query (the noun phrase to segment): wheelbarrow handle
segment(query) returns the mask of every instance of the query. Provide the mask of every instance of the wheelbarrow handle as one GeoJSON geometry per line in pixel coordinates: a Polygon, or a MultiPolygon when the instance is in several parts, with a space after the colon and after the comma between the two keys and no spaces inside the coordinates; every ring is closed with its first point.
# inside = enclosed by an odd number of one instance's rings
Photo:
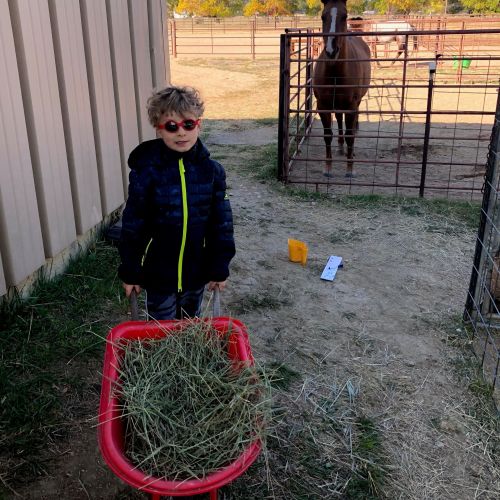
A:
{"type": "MultiPolygon", "coordinates": [[[[131,318],[134,322],[139,320],[138,306],[137,293],[133,288],[130,295],[131,314],[131,318]]],[[[213,317],[217,317],[220,316],[220,291],[218,286],[216,286],[213,291],[213,317]]]]}
{"type": "Polygon", "coordinates": [[[139,320],[138,305],[137,294],[135,290],[136,289],[132,289],[130,296],[131,314],[131,318],[134,322],[139,320]]]}
{"type": "Polygon", "coordinates": [[[220,292],[219,287],[220,286],[216,285],[213,291],[213,317],[219,317],[220,315],[220,292]]]}

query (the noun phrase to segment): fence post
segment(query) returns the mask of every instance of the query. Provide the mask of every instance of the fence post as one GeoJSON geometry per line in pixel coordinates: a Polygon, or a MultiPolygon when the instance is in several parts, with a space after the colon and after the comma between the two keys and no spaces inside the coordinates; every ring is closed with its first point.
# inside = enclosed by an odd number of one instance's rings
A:
{"type": "MultiPolygon", "coordinates": [[[[434,52],[435,57],[437,58],[437,55],[441,53],[441,48],[440,50],[441,44],[441,39],[440,41],[441,36],[440,34],[436,34],[434,52]]],[[[441,28],[441,19],[439,18],[437,22],[436,30],[438,30],[438,32],[441,28]]]]}
{"type": "Polygon", "coordinates": [[[279,88],[279,113],[278,136],[278,180],[286,182],[288,176],[289,126],[289,98],[290,60],[290,38],[285,34],[280,34],[280,65],[279,88]]]}
{"type": "Polygon", "coordinates": [[[176,30],[176,24],[175,20],[172,20],[170,24],[171,28],[172,49],[172,54],[175,59],[177,56],[177,49],[176,30]]]}
{"type": "MultiPolygon", "coordinates": [[[[457,61],[457,79],[458,83],[462,83],[462,68],[463,54],[464,40],[464,36],[463,32],[460,36],[460,38],[459,49],[456,61],[457,61]]],[[[462,22],[462,30],[465,30],[465,22],[462,22]]]]}
{"type": "Polygon", "coordinates": [[[423,152],[422,160],[421,177],[419,194],[420,198],[424,196],[425,183],[427,162],[429,145],[431,114],[432,104],[433,90],[436,68],[436,62],[429,62],[429,77],[427,101],[426,118],[424,137],[423,152]]]}
{"type": "Polygon", "coordinates": [[[251,49],[252,59],[256,60],[255,59],[256,52],[255,41],[256,25],[256,21],[255,18],[252,22],[251,27],[251,49]]]}

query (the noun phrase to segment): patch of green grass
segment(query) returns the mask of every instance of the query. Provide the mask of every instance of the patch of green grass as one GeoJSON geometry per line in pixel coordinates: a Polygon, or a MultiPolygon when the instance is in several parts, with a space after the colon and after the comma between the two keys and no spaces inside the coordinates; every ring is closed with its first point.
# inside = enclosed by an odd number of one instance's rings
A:
{"type": "Polygon", "coordinates": [[[381,498],[380,488],[383,482],[381,459],[381,438],[375,426],[367,417],[356,418],[355,400],[346,384],[329,384],[322,386],[310,381],[298,397],[295,393],[286,397],[284,391],[276,390],[275,403],[280,403],[276,410],[273,430],[268,433],[266,460],[269,466],[272,485],[272,492],[265,481],[266,476],[264,461],[255,464],[242,479],[234,481],[228,489],[231,498],[288,498],[292,499],[327,498],[350,498],[362,499],[381,498]],[[249,488],[242,483],[251,484],[249,488]]]}
{"type": "Polygon", "coordinates": [[[416,217],[431,216],[436,218],[427,225],[430,232],[454,233],[458,230],[450,225],[450,221],[455,221],[463,224],[470,229],[477,229],[479,222],[481,204],[479,202],[461,201],[442,199],[430,199],[414,197],[389,196],[376,194],[356,195],[341,195],[333,197],[330,195],[291,186],[285,186],[277,181],[277,144],[271,144],[263,146],[234,146],[233,156],[242,172],[273,187],[282,193],[301,201],[322,203],[347,209],[390,210],[398,209],[401,213],[416,217]]]}
{"type": "Polygon", "coordinates": [[[370,194],[368,195],[352,195],[340,196],[333,199],[332,203],[348,208],[381,209],[391,209],[398,208],[403,213],[407,215],[419,217],[426,215],[433,215],[441,217],[445,221],[452,219],[462,222],[468,227],[475,230],[479,225],[480,207],[479,202],[467,202],[450,200],[389,196],[370,194]]]}
{"type": "Polygon", "coordinates": [[[362,240],[362,235],[364,235],[364,232],[356,228],[348,229],[342,229],[340,228],[330,235],[329,240],[332,244],[343,243],[349,243],[358,241],[362,240]]]}
{"type": "Polygon", "coordinates": [[[278,388],[282,390],[288,390],[292,384],[302,378],[301,374],[289,367],[281,363],[274,362],[269,365],[267,370],[269,382],[273,388],[278,388]]]}
{"type": "Polygon", "coordinates": [[[271,287],[272,288],[245,295],[238,300],[238,303],[233,306],[234,312],[237,314],[242,314],[257,310],[263,310],[267,309],[276,310],[284,306],[292,305],[289,296],[283,296],[279,289],[271,287]]]}
{"type": "Polygon", "coordinates": [[[261,126],[278,126],[278,119],[276,118],[262,118],[254,120],[257,123],[261,126]]]}
{"type": "Polygon", "coordinates": [[[277,177],[277,150],[275,145],[268,145],[261,148],[266,152],[261,156],[256,157],[255,160],[249,162],[249,166],[255,173],[256,179],[267,181],[275,181],[277,177]]]}
{"type": "Polygon", "coordinates": [[[346,498],[354,500],[369,499],[376,499],[381,498],[385,475],[382,462],[383,451],[381,437],[375,425],[372,420],[366,417],[359,417],[356,422],[356,440],[353,449],[353,454],[358,458],[357,462],[357,466],[352,477],[347,486],[346,493],[346,498]]]}
{"type": "Polygon", "coordinates": [[[474,336],[468,324],[463,322],[460,315],[450,316],[444,325],[440,325],[440,329],[444,334],[443,341],[449,346],[455,348],[454,354],[450,361],[453,370],[462,385],[466,386],[472,397],[470,406],[464,410],[471,418],[471,422],[475,422],[477,427],[481,429],[480,436],[484,436],[484,448],[490,450],[494,456],[500,448],[500,422],[498,409],[495,405],[494,394],[494,387],[485,378],[480,363],[473,350],[474,336]]]}
{"type": "Polygon", "coordinates": [[[125,307],[119,303],[119,286],[115,276],[118,263],[117,250],[103,242],[96,242],[86,254],[71,261],[64,274],[49,282],[41,275],[29,299],[3,302],[0,311],[0,433],[2,437],[2,448],[0,458],[14,458],[21,466],[11,469],[11,475],[20,476],[40,473],[43,463],[40,457],[52,435],[61,436],[64,432],[64,400],[66,392],[79,393],[83,390],[81,384],[75,384],[75,374],[66,375],[68,364],[88,360],[101,353],[103,341],[99,337],[105,335],[109,328],[108,322],[121,308],[125,317],[125,307]]]}
{"type": "Polygon", "coordinates": [[[277,72],[277,63],[276,58],[266,58],[262,57],[258,60],[254,60],[247,58],[231,58],[230,64],[228,64],[228,59],[223,57],[195,58],[190,57],[182,60],[182,65],[201,68],[214,69],[233,72],[238,72],[250,74],[256,74],[265,76],[269,76],[269,69],[275,69],[277,72]]]}

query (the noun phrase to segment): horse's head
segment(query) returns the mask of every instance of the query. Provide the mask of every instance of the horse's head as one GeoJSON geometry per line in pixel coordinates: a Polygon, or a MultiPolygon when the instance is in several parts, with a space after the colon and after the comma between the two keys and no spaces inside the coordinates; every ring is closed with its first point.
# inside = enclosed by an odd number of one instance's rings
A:
{"type": "Polygon", "coordinates": [[[337,59],[345,42],[346,38],[345,36],[337,37],[333,35],[336,33],[342,33],[347,31],[347,11],[346,0],[321,0],[324,5],[321,17],[322,21],[322,30],[324,34],[324,40],[325,52],[328,57],[332,59],[337,59]]]}

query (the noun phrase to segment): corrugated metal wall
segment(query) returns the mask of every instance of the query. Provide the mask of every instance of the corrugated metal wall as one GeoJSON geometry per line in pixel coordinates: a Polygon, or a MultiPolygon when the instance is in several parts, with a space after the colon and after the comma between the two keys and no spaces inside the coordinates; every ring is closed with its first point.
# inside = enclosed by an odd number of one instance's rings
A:
{"type": "Polygon", "coordinates": [[[0,0],[0,176],[0,295],[4,295],[10,286],[17,286],[48,261],[59,255],[123,204],[126,195],[128,154],[138,143],[156,136],[147,121],[145,103],[153,88],[164,86],[169,76],[165,1],[161,0],[0,0]]]}

